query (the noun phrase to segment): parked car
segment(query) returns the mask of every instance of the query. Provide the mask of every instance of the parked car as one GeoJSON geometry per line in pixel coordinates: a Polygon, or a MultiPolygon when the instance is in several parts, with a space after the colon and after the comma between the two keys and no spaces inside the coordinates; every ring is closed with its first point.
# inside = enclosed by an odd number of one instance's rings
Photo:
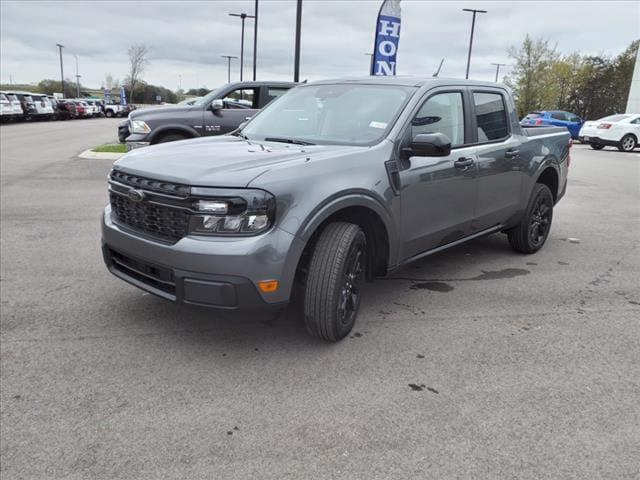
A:
{"type": "Polygon", "coordinates": [[[104,112],[105,116],[109,118],[116,117],[126,116],[129,112],[128,105],[123,105],[115,103],[110,102],[104,104],[104,112]]]}
{"type": "Polygon", "coordinates": [[[24,120],[30,120],[38,116],[38,112],[35,103],[30,93],[26,92],[8,92],[14,95],[18,100],[22,110],[24,120]]]}
{"type": "Polygon", "coordinates": [[[616,146],[620,151],[627,152],[631,152],[638,146],[640,137],[640,113],[618,114],[605,117],[595,121],[586,121],[579,134],[583,141],[590,144],[591,148],[596,150],[600,150],[607,146],[616,146]]]}
{"type": "Polygon", "coordinates": [[[54,112],[50,101],[46,95],[36,94],[31,94],[31,97],[34,103],[36,110],[36,114],[35,119],[42,120],[48,120],[52,119],[54,112]]]}
{"type": "Polygon", "coordinates": [[[64,120],[76,118],[78,114],[77,113],[75,102],[71,100],[67,99],[57,99],[58,119],[64,120]]]}
{"type": "Polygon", "coordinates": [[[316,82],[295,87],[231,135],[196,139],[133,150],[116,162],[109,176],[110,204],[105,208],[102,221],[102,241],[105,263],[114,276],[170,301],[230,310],[252,307],[282,308],[290,299],[295,281],[302,290],[304,318],[309,334],[334,342],[351,332],[360,306],[362,281],[384,275],[405,264],[481,236],[504,231],[514,251],[531,254],[543,247],[550,231],[554,206],[565,193],[572,141],[566,129],[554,127],[523,128],[516,119],[514,102],[508,87],[493,83],[433,78],[369,77],[358,79],[316,82]]]}
{"type": "Polygon", "coordinates": [[[87,116],[87,111],[86,106],[83,102],[76,100],[72,100],[76,108],[76,118],[83,118],[87,116]]]}
{"type": "Polygon", "coordinates": [[[99,101],[95,99],[83,99],[84,102],[88,104],[91,108],[91,113],[93,117],[101,116],[102,112],[101,106],[99,101]]]}
{"type": "Polygon", "coordinates": [[[573,113],[562,111],[541,111],[539,112],[531,112],[524,117],[521,122],[525,126],[531,126],[548,125],[562,127],[566,127],[569,131],[573,139],[579,139],[579,131],[585,121],[573,113]]]}
{"type": "Polygon", "coordinates": [[[16,120],[22,120],[24,117],[24,113],[20,101],[16,95],[12,93],[6,92],[2,92],[7,98],[10,103],[12,110],[12,115],[11,119],[15,121],[16,120]]]}
{"type": "Polygon", "coordinates": [[[127,139],[127,144],[132,148],[202,136],[217,135],[231,132],[275,98],[283,94],[295,84],[290,82],[239,82],[226,85],[212,92],[189,106],[169,106],[136,111],[129,114],[129,124],[130,135],[127,139]]]}
{"type": "Polygon", "coordinates": [[[10,101],[5,94],[0,92],[0,121],[5,122],[9,121],[13,119],[13,109],[10,101]]]}

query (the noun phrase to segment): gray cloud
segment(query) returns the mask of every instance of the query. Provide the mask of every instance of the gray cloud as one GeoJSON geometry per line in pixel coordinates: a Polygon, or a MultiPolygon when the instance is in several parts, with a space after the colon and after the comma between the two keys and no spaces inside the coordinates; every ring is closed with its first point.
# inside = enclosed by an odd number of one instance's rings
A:
{"type": "MultiPolygon", "coordinates": [[[[56,43],[64,44],[65,77],[75,75],[75,54],[78,58],[83,85],[99,86],[108,72],[121,80],[127,73],[127,45],[144,42],[152,48],[151,61],[143,78],[149,82],[176,89],[180,74],[183,87],[216,86],[226,81],[226,60],[219,57],[224,54],[239,55],[240,21],[227,15],[232,12],[253,13],[253,0],[174,2],[141,1],[137,2],[51,2],[3,1],[0,5],[0,41],[1,79],[4,84],[11,74],[14,81],[24,83],[60,77],[56,43]]],[[[460,9],[471,6],[486,9],[490,13],[478,16],[471,73],[474,78],[493,79],[492,62],[509,62],[505,49],[521,42],[526,33],[547,38],[562,52],[580,51],[589,54],[617,54],[640,35],[640,4],[636,2],[538,2],[436,2],[403,0],[402,30],[398,58],[398,74],[432,74],[442,57],[446,58],[441,75],[459,77],[464,74],[471,16],[460,9]]],[[[322,1],[304,0],[301,76],[310,79],[367,74],[369,60],[365,53],[372,49],[374,21],[381,1],[347,0],[322,1]]],[[[260,0],[258,78],[291,79],[293,68],[295,1],[260,0]]],[[[248,19],[245,43],[245,77],[250,77],[253,25],[248,19]]],[[[233,66],[233,75],[237,78],[238,64],[233,66]]]]}

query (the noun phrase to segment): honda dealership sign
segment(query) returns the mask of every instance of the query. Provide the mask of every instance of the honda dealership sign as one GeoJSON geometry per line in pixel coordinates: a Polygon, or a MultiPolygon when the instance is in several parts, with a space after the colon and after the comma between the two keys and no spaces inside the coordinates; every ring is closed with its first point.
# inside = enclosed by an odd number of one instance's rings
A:
{"type": "Polygon", "coordinates": [[[401,20],[401,13],[400,0],[384,0],[379,12],[377,20],[374,47],[374,56],[371,68],[371,75],[396,75],[396,56],[399,43],[401,20]]]}

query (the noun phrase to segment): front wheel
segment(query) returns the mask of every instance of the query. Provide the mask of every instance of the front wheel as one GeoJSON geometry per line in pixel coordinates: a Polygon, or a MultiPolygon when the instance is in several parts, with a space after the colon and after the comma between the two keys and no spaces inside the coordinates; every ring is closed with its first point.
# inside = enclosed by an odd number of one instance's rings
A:
{"type": "Polygon", "coordinates": [[[601,144],[594,143],[590,143],[590,147],[595,150],[601,150],[603,149],[605,145],[601,144]]]}
{"type": "Polygon", "coordinates": [[[618,145],[619,151],[628,152],[632,152],[636,148],[637,142],[635,136],[631,134],[627,134],[621,139],[618,145]]]}
{"type": "Polygon", "coordinates": [[[514,250],[521,253],[534,253],[540,249],[544,244],[550,231],[552,221],[554,200],[550,190],[545,184],[537,183],[534,188],[525,214],[517,226],[507,231],[509,243],[514,250]]]}
{"type": "Polygon", "coordinates": [[[366,257],[366,237],[359,225],[343,222],[335,222],[328,225],[321,233],[310,260],[304,296],[304,315],[306,327],[310,335],[329,341],[335,342],[347,336],[354,326],[361,299],[361,287],[364,277],[366,257]]]}
{"type": "Polygon", "coordinates": [[[105,114],[107,118],[112,118],[114,115],[113,111],[111,110],[107,110],[105,114]]]}

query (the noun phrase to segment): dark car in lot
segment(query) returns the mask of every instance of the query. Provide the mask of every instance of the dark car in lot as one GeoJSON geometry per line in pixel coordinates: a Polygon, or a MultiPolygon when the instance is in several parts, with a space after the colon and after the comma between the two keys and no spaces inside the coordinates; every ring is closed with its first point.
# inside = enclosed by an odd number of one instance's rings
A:
{"type": "Polygon", "coordinates": [[[76,106],[74,101],[66,99],[57,99],[57,115],[59,119],[64,120],[76,118],[78,116],[76,106]]]}
{"type": "Polygon", "coordinates": [[[296,84],[289,82],[239,82],[229,84],[211,92],[191,105],[181,106],[174,106],[137,110],[129,114],[129,135],[125,142],[132,148],[204,136],[219,135],[231,132],[270,102],[284,93],[296,84]]]}
{"type": "Polygon", "coordinates": [[[522,126],[544,126],[542,125],[564,127],[568,129],[573,139],[579,139],[579,132],[585,121],[578,116],[570,112],[555,110],[548,111],[537,111],[528,113],[521,121],[522,126]]]}
{"type": "Polygon", "coordinates": [[[332,342],[344,338],[353,328],[362,297],[362,281],[382,276],[413,261],[484,235],[503,232],[516,252],[531,254],[542,248],[550,232],[554,206],[565,194],[572,141],[567,129],[552,127],[524,128],[519,124],[510,90],[501,84],[440,78],[369,77],[308,83],[290,90],[232,134],[182,141],[130,151],[115,163],[109,177],[109,203],[102,216],[102,244],[105,263],[114,276],[170,301],[228,310],[262,307],[283,308],[295,292],[300,292],[304,321],[310,334],[332,342]]]}

